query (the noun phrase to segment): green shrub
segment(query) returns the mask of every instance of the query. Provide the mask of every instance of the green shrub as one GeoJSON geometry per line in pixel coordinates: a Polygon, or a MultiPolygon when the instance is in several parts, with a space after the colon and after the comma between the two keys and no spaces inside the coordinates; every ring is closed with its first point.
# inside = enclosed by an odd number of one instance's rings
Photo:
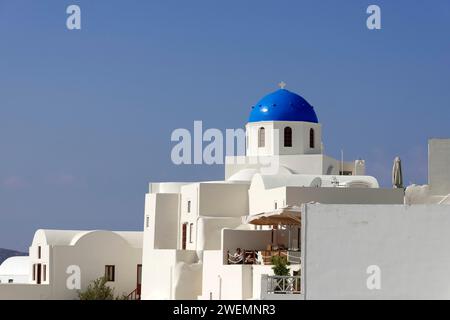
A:
{"type": "Polygon", "coordinates": [[[273,265],[272,270],[273,270],[275,275],[278,276],[289,276],[290,274],[290,269],[287,267],[289,264],[286,257],[282,256],[274,256],[270,259],[273,265]]]}
{"type": "Polygon", "coordinates": [[[105,277],[101,277],[92,281],[88,286],[85,291],[77,293],[80,300],[114,300],[115,298],[114,293],[114,289],[113,289],[106,285],[107,282],[105,277]]]}

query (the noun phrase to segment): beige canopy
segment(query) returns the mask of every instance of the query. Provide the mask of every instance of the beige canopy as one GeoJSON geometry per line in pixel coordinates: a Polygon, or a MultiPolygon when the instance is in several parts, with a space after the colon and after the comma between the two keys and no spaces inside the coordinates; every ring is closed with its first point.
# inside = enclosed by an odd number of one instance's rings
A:
{"type": "Polygon", "coordinates": [[[243,222],[247,224],[262,225],[300,225],[301,219],[301,212],[299,207],[295,206],[289,206],[276,210],[272,211],[244,217],[243,222]]]}

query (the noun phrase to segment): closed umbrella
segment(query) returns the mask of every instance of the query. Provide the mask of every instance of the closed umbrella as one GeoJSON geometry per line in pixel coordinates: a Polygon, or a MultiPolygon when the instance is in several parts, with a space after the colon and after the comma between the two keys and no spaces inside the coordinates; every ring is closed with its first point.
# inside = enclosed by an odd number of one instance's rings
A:
{"type": "Polygon", "coordinates": [[[392,173],[392,183],[394,188],[403,188],[403,180],[401,163],[401,159],[398,157],[396,157],[394,161],[394,163],[392,173]]]}

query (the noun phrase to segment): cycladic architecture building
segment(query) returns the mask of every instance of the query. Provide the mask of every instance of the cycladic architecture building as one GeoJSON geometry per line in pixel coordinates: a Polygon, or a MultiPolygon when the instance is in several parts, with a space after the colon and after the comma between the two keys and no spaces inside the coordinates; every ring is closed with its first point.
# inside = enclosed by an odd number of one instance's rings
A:
{"type": "MultiPolygon", "coordinates": [[[[288,299],[353,298],[450,298],[450,294],[431,289],[450,287],[450,279],[440,266],[430,274],[429,262],[433,260],[447,263],[449,257],[445,252],[450,246],[450,242],[439,244],[440,235],[450,221],[450,208],[446,206],[405,205],[404,189],[380,188],[376,178],[365,175],[365,161],[360,159],[350,162],[343,162],[323,154],[322,127],[312,106],[300,96],[283,88],[264,97],[252,107],[246,129],[246,156],[226,157],[224,181],[210,181],[191,183],[150,183],[145,203],[142,293],[142,299],[288,299]],[[290,276],[274,276],[272,262],[273,256],[285,256],[290,263],[290,276]],[[429,282],[426,292],[419,278],[427,278],[429,282]],[[442,275],[447,280],[444,285],[439,280],[442,275]]],[[[430,194],[439,196],[440,203],[449,194],[448,179],[438,173],[448,171],[450,161],[449,140],[443,140],[441,145],[434,140],[430,141],[430,194]]]]}
{"type": "Polygon", "coordinates": [[[2,282],[0,286],[0,300],[9,299],[77,299],[79,291],[85,290],[91,281],[103,276],[107,277],[107,285],[113,288],[117,296],[126,296],[134,292],[140,285],[139,281],[142,264],[142,232],[84,231],[54,230],[38,230],[35,234],[27,257],[14,257],[7,260],[0,266],[0,279],[6,278],[14,281],[2,282]],[[13,274],[12,278],[7,273],[13,274]]]}
{"type": "Polygon", "coordinates": [[[73,299],[77,293],[67,288],[68,268],[78,264],[82,273],[81,287],[85,288],[90,281],[103,275],[109,277],[118,294],[128,293],[131,298],[154,299],[398,299],[450,299],[450,186],[450,139],[430,139],[429,144],[429,183],[424,186],[381,188],[376,178],[365,174],[365,161],[361,159],[347,162],[325,155],[322,140],[322,126],[313,107],[302,96],[282,88],[264,97],[251,108],[246,130],[246,155],[226,157],[224,181],[174,182],[150,183],[146,196],[143,232],[73,231],[37,230],[30,250],[30,256],[22,261],[10,261],[5,266],[21,263],[27,265],[28,277],[25,286],[13,283],[0,285],[0,299],[14,298],[73,299]],[[289,263],[287,274],[274,274],[273,266],[281,260],[289,263]]]}

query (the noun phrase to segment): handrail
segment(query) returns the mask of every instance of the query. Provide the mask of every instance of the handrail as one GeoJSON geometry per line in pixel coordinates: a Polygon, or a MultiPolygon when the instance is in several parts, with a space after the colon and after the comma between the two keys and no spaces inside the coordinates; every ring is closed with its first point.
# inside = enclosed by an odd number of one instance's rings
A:
{"type": "Polygon", "coordinates": [[[229,249],[227,252],[226,260],[228,264],[259,264],[270,265],[273,256],[281,256],[286,258],[289,263],[296,264],[301,264],[301,257],[294,253],[300,253],[300,251],[294,251],[286,249],[282,249],[280,250],[243,250],[239,253],[230,254],[229,249]]]}
{"type": "Polygon", "coordinates": [[[137,289],[134,289],[131,293],[127,295],[126,300],[140,300],[141,296],[140,295],[139,288],[135,288],[137,289]]]}
{"type": "Polygon", "coordinates": [[[244,256],[243,252],[236,256],[231,254],[228,251],[228,263],[231,264],[241,264],[239,263],[243,262],[244,256]]]}
{"type": "Polygon", "coordinates": [[[300,294],[301,292],[300,280],[300,276],[268,276],[267,279],[268,283],[267,284],[267,293],[272,294],[300,294]]]}

